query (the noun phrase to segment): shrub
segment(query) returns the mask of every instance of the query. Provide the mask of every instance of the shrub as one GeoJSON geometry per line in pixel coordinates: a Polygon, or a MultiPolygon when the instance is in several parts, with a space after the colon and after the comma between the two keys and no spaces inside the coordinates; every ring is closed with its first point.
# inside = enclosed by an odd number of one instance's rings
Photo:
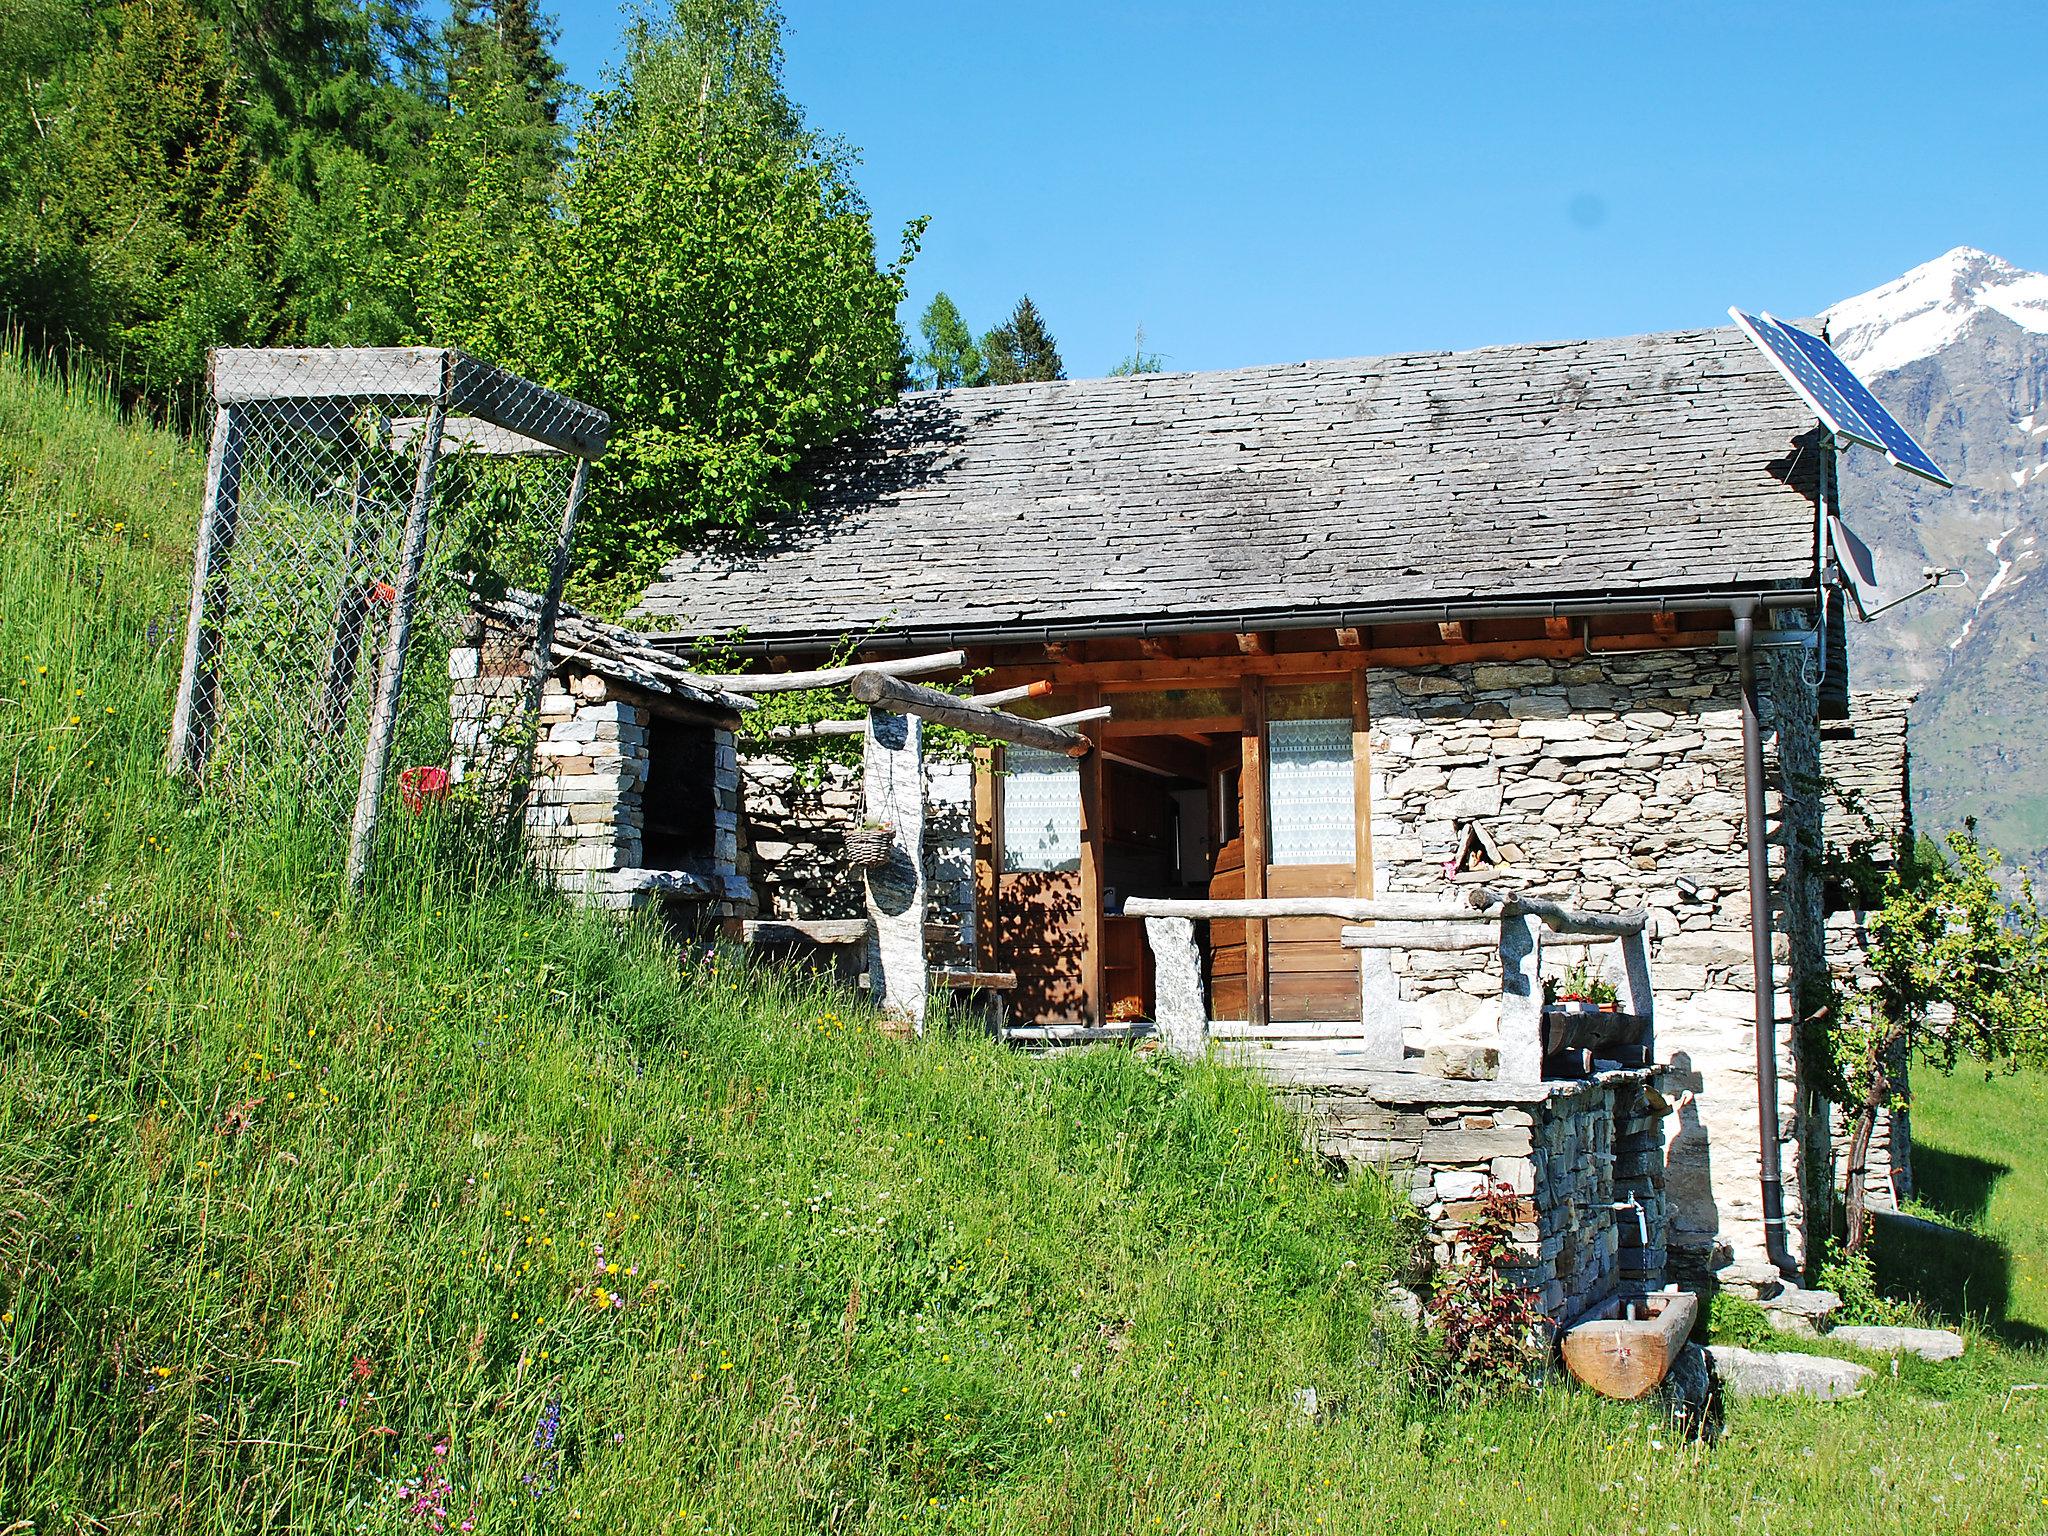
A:
{"type": "Polygon", "coordinates": [[[1429,1316],[1431,1336],[1442,1359],[1468,1392],[1522,1389],[1532,1384],[1548,1354],[1548,1321],[1536,1292],[1514,1278],[1521,1256],[1514,1243],[1514,1229],[1525,1213],[1524,1201],[1505,1183],[1493,1182],[1482,1192],[1474,1216],[1456,1231],[1456,1259],[1441,1273],[1429,1316]]]}

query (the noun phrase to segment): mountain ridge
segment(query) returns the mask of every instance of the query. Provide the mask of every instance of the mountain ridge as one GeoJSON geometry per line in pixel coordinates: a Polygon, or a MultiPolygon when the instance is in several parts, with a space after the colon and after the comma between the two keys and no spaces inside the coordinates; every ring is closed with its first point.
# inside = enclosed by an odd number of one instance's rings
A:
{"type": "Polygon", "coordinates": [[[2048,552],[2048,278],[1973,247],[1959,246],[1891,281],[1830,306],[1822,315],[1842,355],[1956,481],[1950,492],[1897,472],[1875,453],[1851,449],[1842,460],[1845,518],[1874,551],[1878,580],[1865,599],[1871,608],[1914,592],[1927,566],[1948,567],[1959,575],[1870,623],[1851,625],[1850,660],[1854,687],[1912,687],[1921,693],[1912,719],[1915,815],[1923,831],[1940,832],[1971,817],[2018,863],[2048,874],[2048,620],[2048,583],[2037,580],[2048,552]]]}

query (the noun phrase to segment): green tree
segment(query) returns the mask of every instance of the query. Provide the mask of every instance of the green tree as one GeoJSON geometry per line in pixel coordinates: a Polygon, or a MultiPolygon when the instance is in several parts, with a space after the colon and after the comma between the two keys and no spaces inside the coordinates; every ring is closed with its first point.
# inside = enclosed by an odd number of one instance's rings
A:
{"type": "Polygon", "coordinates": [[[1051,381],[1065,379],[1064,367],[1054,340],[1029,295],[1023,296],[1009,318],[986,334],[980,346],[987,362],[987,382],[993,384],[1051,381]]]}
{"type": "Polygon", "coordinates": [[[1874,986],[1830,1003],[1823,1020],[1831,1093],[1854,1117],[1847,1160],[1846,1196],[1849,1250],[1860,1252],[1868,1235],[1866,1188],[1867,1154],[1879,1112],[1907,1107],[1905,1064],[1913,1059],[1949,1072],[1965,1059],[2007,1071],[2048,1059],[2048,929],[2030,883],[2022,874],[2008,887],[1997,851],[1982,845],[1972,822],[1938,848],[1923,841],[1881,877],[1882,903],[1869,922],[1868,959],[1874,986]]]}
{"type": "Polygon", "coordinates": [[[926,388],[939,389],[981,385],[987,381],[987,367],[980,350],[954,301],[942,291],[935,295],[918,323],[926,346],[915,358],[917,381],[926,388]]]}
{"type": "Polygon", "coordinates": [[[431,328],[609,410],[615,426],[580,540],[584,600],[616,610],[634,598],[660,565],[689,543],[719,531],[744,534],[803,503],[799,466],[807,452],[859,425],[867,409],[888,398],[904,345],[894,317],[920,225],[907,229],[898,261],[878,269],[868,212],[849,178],[843,150],[806,132],[781,86],[780,13],[757,0],[680,0],[670,16],[637,21],[618,88],[596,99],[554,203],[528,220],[528,235],[503,265],[490,260],[473,219],[439,230],[435,263],[453,279],[422,299],[431,328]]]}
{"type": "Polygon", "coordinates": [[[1163,371],[1163,358],[1160,354],[1146,351],[1144,327],[1140,324],[1135,331],[1133,352],[1110,370],[1110,376],[1117,377],[1159,373],[1163,371]]]}

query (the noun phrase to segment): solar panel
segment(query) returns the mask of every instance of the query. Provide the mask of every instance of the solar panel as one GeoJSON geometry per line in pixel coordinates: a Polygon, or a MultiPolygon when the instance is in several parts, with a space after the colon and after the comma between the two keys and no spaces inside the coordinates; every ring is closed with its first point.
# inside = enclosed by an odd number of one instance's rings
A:
{"type": "Polygon", "coordinates": [[[1866,423],[1849,399],[1822,373],[1781,324],[1768,315],[1753,316],[1731,306],[1730,315],[1773,364],[1814,409],[1822,422],[1836,435],[1882,451],[1886,445],[1875,429],[1866,423]]]}
{"type": "Polygon", "coordinates": [[[1825,379],[1880,440],[1870,446],[1880,447],[1894,465],[1948,488],[1952,483],[1942,470],[1823,339],[1766,313],[1763,318],[1776,326],[1821,377],[1825,379]]]}

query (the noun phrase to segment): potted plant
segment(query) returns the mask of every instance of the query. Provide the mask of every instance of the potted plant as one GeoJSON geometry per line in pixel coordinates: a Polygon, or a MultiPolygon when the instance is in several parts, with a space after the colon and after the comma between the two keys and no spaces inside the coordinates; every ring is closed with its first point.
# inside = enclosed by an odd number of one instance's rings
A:
{"type": "Polygon", "coordinates": [[[1569,969],[1564,977],[1554,983],[1553,999],[1560,1011],[1580,1013],[1615,1011],[1618,1005],[1618,994],[1614,986],[1598,975],[1582,958],[1569,969]]]}
{"type": "Polygon", "coordinates": [[[866,868],[880,865],[888,860],[894,841],[894,827],[891,823],[870,818],[851,829],[845,834],[845,849],[849,861],[855,868],[866,868]]]}

